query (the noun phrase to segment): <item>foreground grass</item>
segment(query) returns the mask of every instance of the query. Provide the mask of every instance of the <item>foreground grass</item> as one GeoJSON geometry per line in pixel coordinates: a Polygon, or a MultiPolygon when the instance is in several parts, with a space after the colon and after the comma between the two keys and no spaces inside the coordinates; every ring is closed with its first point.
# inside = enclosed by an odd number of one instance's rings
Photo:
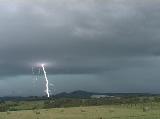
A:
{"type": "Polygon", "coordinates": [[[46,109],[34,110],[15,111],[9,112],[1,112],[0,115],[0,119],[160,119],[160,112],[159,108],[154,108],[147,111],[144,111],[140,106],[130,107],[129,107],[125,105],[113,106],[100,106],[82,107],[63,108],[46,109]]]}

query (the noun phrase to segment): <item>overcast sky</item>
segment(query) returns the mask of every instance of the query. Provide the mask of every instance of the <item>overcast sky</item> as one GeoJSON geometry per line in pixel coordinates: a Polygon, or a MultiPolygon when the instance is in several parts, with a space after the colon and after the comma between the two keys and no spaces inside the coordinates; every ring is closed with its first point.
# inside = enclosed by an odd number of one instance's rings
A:
{"type": "Polygon", "coordinates": [[[65,91],[83,90],[97,92],[141,92],[160,93],[160,6],[160,0],[0,0],[0,96],[17,95],[23,96],[34,95],[45,95],[45,82],[42,76],[36,81],[32,71],[32,66],[36,74],[36,69],[35,65],[38,63],[46,63],[46,69],[49,81],[51,83],[50,88],[53,94],[65,91]],[[56,86],[52,86],[53,83],[56,86]]]}

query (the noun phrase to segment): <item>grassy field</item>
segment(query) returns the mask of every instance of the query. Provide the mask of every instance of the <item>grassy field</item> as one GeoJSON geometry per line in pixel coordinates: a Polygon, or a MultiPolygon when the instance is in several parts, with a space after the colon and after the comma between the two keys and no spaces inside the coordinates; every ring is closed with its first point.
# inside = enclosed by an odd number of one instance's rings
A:
{"type": "Polygon", "coordinates": [[[153,104],[155,105],[150,105],[147,107],[146,105],[146,109],[140,105],[133,106],[129,105],[124,105],[100,106],[82,107],[63,108],[44,109],[36,110],[29,110],[15,111],[1,112],[0,115],[0,119],[160,119],[160,108],[159,104],[153,104]]]}

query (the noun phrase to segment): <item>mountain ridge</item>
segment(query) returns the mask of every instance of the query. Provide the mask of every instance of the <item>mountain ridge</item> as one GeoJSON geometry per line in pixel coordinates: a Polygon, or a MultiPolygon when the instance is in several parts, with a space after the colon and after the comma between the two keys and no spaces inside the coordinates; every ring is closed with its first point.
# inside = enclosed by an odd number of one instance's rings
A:
{"type": "MultiPolygon", "coordinates": [[[[158,96],[159,94],[143,93],[104,93],[90,92],[82,90],[75,90],[77,91],[69,92],[70,93],[65,92],[59,93],[55,95],[51,95],[50,99],[51,98],[81,98],[79,99],[91,98],[92,95],[103,95],[110,96],[119,97],[134,96],[158,96]]],[[[3,96],[5,97],[0,97],[0,100],[42,100],[49,99],[45,96],[30,96],[26,97],[16,96],[3,96]]]]}

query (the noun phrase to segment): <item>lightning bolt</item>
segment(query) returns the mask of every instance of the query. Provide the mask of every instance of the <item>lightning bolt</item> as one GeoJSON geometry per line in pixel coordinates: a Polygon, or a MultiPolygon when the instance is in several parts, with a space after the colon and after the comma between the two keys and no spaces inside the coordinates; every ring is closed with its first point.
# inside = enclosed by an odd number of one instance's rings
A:
{"type": "Polygon", "coordinates": [[[47,76],[45,69],[45,65],[43,64],[41,64],[41,66],[43,70],[44,75],[46,83],[46,91],[45,91],[47,95],[47,97],[50,97],[49,90],[48,86],[49,84],[47,76]]]}

